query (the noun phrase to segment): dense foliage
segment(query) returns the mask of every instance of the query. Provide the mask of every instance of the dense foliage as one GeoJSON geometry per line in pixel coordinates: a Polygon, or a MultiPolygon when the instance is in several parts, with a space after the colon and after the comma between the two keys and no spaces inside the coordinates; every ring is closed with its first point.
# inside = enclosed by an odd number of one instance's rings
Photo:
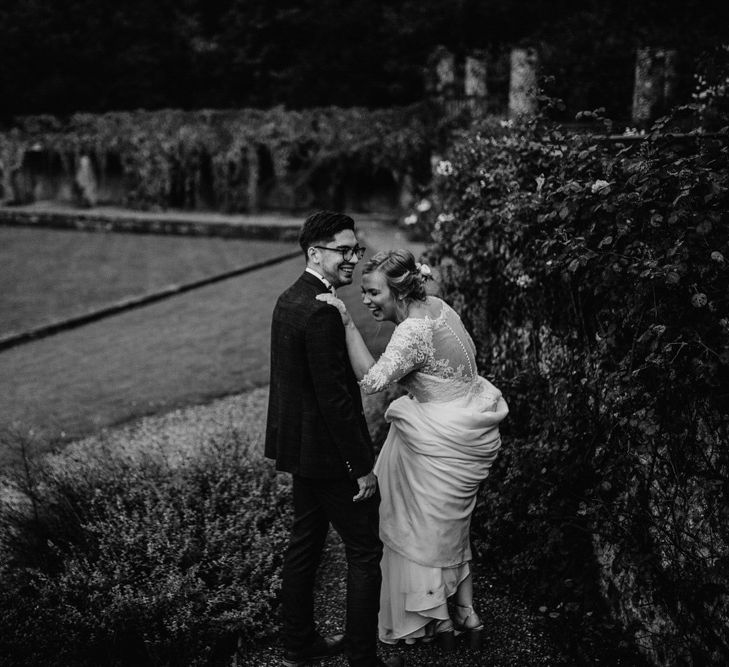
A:
{"type": "Polygon", "coordinates": [[[23,494],[3,498],[0,515],[0,661],[4,665],[176,665],[229,664],[232,653],[240,653],[277,630],[275,610],[282,555],[287,537],[289,486],[259,459],[251,460],[241,442],[207,443],[204,454],[189,460],[128,459],[116,452],[102,452],[80,464],[67,456],[61,465],[49,465],[31,476],[23,494]]]}
{"type": "Polygon", "coordinates": [[[597,584],[612,614],[633,636],[645,655],[656,664],[725,664],[729,656],[729,450],[729,129],[726,114],[727,70],[712,84],[704,80],[695,106],[656,123],[647,136],[615,144],[588,136],[570,135],[541,120],[518,123],[506,134],[472,131],[438,165],[432,203],[436,205],[434,259],[440,262],[447,297],[459,307],[476,339],[483,371],[501,385],[511,405],[504,448],[474,522],[484,556],[524,585],[556,616],[566,614],[575,633],[588,614],[600,611],[591,604],[597,584]],[[685,138],[673,136],[688,126],[697,127],[685,138]]]}
{"type": "Polygon", "coordinates": [[[212,0],[131,0],[121,3],[110,0],[67,0],[51,3],[40,0],[5,0],[0,5],[0,123],[16,114],[94,112],[126,109],[264,107],[282,103],[292,108],[331,105],[371,107],[410,104],[423,98],[423,67],[439,44],[462,56],[479,49],[488,53],[490,61],[490,91],[504,104],[508,83],[508,50],[521,41],[539,45],[547,72],[555,75],[570,105],[606,105],[619,114],[627,113],[632,86],[634,50],[640,46],[679,47],[687,62],[700,49],[719,40],[725,26],[722,0],[639,0],[616,2],[564,0],[528,0],[516,3],[505,0],[394,0],[384,3],[367,0],[212,0]]]}
{"type": "Polygon", "coordinates": [[[279,107],[268,110],[121,112],[102,114],[76,114],[66,121],[52,116],[24,116],[12,130],[0,134],[1,199],[21,201],[34,196],[32,182],[26,187],[19,171],[31,160],[43,157],[35,172],[57,169],[72,183],[82,154],[89,156],[101,188],[112,175],[122,180],[123,200],[110,202],[138,208],[212,208],[224,211],[254,210],[266,203],[276,208],[334,207],[356,207],[358,197],[383,186],[395,200],[411,181],[429,173],[429,155],[438,132],[429,105],[382,110],[323,108],[291,112],[279,107]]]}

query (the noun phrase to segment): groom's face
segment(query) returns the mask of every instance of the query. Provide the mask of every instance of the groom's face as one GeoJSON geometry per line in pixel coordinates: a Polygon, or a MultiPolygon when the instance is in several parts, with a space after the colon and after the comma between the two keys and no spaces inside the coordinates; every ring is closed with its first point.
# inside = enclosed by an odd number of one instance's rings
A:
{"type": "Polygon", "coordinates": [[[357,244],[357,238],[352,230],[342,230],[336,234],[330,242],[318,244],[328,249],[315,249],[314,260],[316,264],[315,268],[335,287],[352,284],[354,268],[358,261],[355,253],[349,260],[345,260],[342,253],[336,248],[354,248],[357,244]]]}

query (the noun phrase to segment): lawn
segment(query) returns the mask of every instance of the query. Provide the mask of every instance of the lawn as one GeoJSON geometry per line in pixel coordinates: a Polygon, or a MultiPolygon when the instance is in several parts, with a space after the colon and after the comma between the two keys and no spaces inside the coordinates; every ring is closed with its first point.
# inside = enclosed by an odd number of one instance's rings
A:
{"type": "Polygon", "coordinates": [[[86,232],[15,227],[0,227],[0,335],[20,332],[58,319],[82,314],[124,298],[148,294],[170,285],[190,282],[288,253],[296,248],[294,244],[266,241],[197,237],[86,232]]]}
{"type": "MultiPolygon", "coordinates": [[[[120,314],[0,353],[0,376],[4,388],[0,395],[0,429],[13,424],[45,430],[52,440],[66,441],[133,418],[199,402],[264,385],[268,383],[270,319],[276,298],[303,270],[303,258],[296,258],[120,314]]],[[[340,290],[374,350],[382,349],[393,327],[376,323],[361,303],[358,286],[340,290]]],[[[15,453],[0,450],[0,467],[16,459],[15,453]]],[[[354,284],[360,284],[358,272],[354,284]]]]}

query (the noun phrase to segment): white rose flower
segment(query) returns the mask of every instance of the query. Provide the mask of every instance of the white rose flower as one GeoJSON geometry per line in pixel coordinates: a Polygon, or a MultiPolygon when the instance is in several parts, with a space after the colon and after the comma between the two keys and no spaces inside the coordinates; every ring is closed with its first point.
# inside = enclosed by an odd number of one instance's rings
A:
{"type": "Polygon", "coordinates": [[[602,190],[607,187],[609,187],[610,183],[604,180],[598,179],[592,184],[591,189],[591,193],[596,193],[602,190]]]}
{"type": "Polygon", "coordinates": [[[449,176],[453,174],[454,170],[452,164],[449,160],[440,160],[437,164],[435,171],[437,175],[444,176],[449,176]]]}
{"type": "Polygon", "coordinates": [[[691,299],[691,302],[694,307],[699,308],[703,307],[708,303],[708,299],[706,294],[700,292],[693,295],[691,299]]]}
{"type": "Polygon", "coordinates": [[[417,215],[413,214],[409,215],[403,219],[403,223],[406,225],[411,226],[417,223],[418,219],[417,215]]]}
{"type": "Polygon", "coordinates": [[[416,263],[416,268],[421,275],[428,277],[432,275],[431,269],[428,264],[420,263],[416,263]]]}
{"type": "Polygon", "coordinates": [[[431,209],[432,205],[430,201],[427,199],[423,199],[416,205],[416,209],[420,212],[426,212],[431,209]]]}

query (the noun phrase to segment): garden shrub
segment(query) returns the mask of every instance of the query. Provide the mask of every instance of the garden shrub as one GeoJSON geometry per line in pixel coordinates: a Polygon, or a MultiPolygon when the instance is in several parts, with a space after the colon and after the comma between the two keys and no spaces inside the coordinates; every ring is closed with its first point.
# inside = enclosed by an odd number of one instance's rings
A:
{"type": "Polygon", "coordinates": [[[2,504],[0,543],[0,662],[5,665],[175,665],[229,664],[232,653],[242,653],[277,630],[276,610],[281,560],[287,537],[289,485],[262,460],[249,457],[241,441],[208,443],[199,457],[172,464],[159,458],[133,461],[113,454],[93,456],[86,462],[45,467],[33,476],[24,496],[2,504]]]}
{"type": "Polygon", "coordinates": [[[729,128],[704,108],[689,107],[657,122],[645,137],[614,142],[568,133],[540,118],[513,123],[506,135],[475,128],[465,134],[437,169],[431,198],[435,206],[433,261],[440,265],[445,296],[460,310],[478,346],[480,367],[502,388],[512,411],[504,426],[504,446],[474,517],[474,536],[481,555],[533,594],[555,616],[568,616],[575,638],[586,615],[600,610],[593,602],[598,589],[615,620],[632,635],[645,657],[655,664],[725,664],[729,657],[729,393],[729,128]],[[704,132],[700,117],[712,116],[712,132],[704,132]]]}

